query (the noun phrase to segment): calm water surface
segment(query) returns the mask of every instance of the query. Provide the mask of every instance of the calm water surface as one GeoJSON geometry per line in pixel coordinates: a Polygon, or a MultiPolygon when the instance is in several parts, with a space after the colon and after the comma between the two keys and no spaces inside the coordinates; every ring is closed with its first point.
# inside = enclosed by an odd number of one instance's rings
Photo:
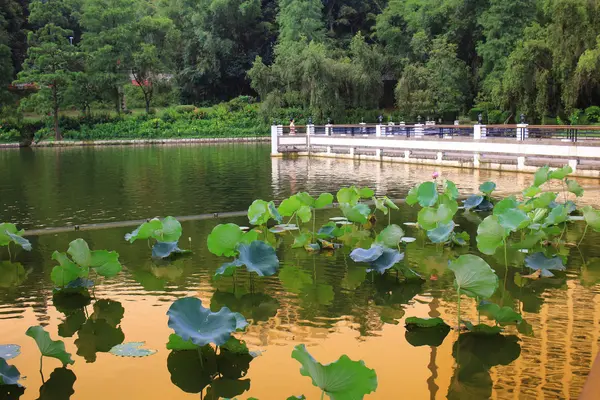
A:
{"type": "MultiPolygon", "coordinates": [[[[277,276],[256,280],[243,273],[236,278],[213,279],[214,272],[223,261],[206,250],[206,236],[218,222],[248,223],[244,218],[184,223],[183,247],[191,247],[194,255],[168,264],[155,264],[145,243],[127,244],[122,238],[131,228],[126,228],[32,236],[33,252],[18,252],[15,261],[23,265],[26,274],[15,274],[16,264],[0,263],[0,344],[21,344],[22,354],[10,362],[20,369],[26,389],[20,399],[197,399],[202,385],[195,359],[165,349],[169,333],[166,312],[172,301],[183,296],[196,296],[216,310],[225,305],[241,313],[251,322],[246,332],[237,336],[262,355],[249,362],[237,361],[234,370],[241,380],[228,386],[242,392],[237,398],[281,399],[304,393],[308,399],[320,399],[320,392],[299,371],[299,363],[291,358],[292,347],[303,342],[316,359],[326,364],[345,354],[377,371],[379,387],[368,399],[540,399],[577,398],[600,344],[600,236],[588,234],[581,247],[586,263],[576,248],[569,249],[567,272],[520,288],[514,283],[514,273],[522,270],[523,254],[509,254],[510,266],[507,272],[502,257],[485,257],[502,281],[493,301],[518,308],[533,329],[526,335],[510,327],[502,339],[479,339],[451,332],[439,347],[419,346],[404,330],[404,317],[440,316],[447,321],[456,321],[456,305],[448,259],[467,252],[476,253],[476,221],[458,217],[458,223],[472,235],[471,249],[440,249],[423,243],[422,236],[406,250],[406,262],[428,279],[422,283],[403,283],[393,274],[374,276],[348,258],[348,249],[331,254],[308,255],[304,250],[289,250],[291,237],[284,237],[278,252],[282,268],[277,276]],[[69,242],[80,236],[93,248],[117,250],[125,267],[122,274],[97,286],[88,305],[53,297],[51,252],[67,249],[69,242]],[[43,366],[44,386],[39,369],[39,354],[32,339],[24,335],[29,325],[44,324],[54,339],[63,339],[76,362],[66,373],[55,359],[46,359],[43,366]],[[144,359],[119,358],[107,353],[115,343],[141,341],[159,353],[144,359]]],[[[96,222],[119,221],[161,216],[245,210],[255,198],[280,200],[301,189],[317,194],[353,184],[369,185],[379,194],[400,198],[416,183],[431,178],[431,167],[324,159],[270,159],[268,145],[219,145],[215,146],[75,148],[0,151],[0,221],[12,221],[27,229],[96,222]]],[[[480,183],[490,179],[497,182],[500,194],[517,192],[531,183],[531,175],[450,169],[441,169],[442,176],[455,181],[463,194],[475,193],[480,183]]],[[[404,207],[391,218],[396,223],[416,221],[416,210],[404,207]]],[[[584,225],[571,223],[566,238],[573,243],[580,237],[584,225]]],[[[581,203],[599,205],[600,197],[596,190],[588,190],[581,203]]],[[[463,301],[465,315],[476,320],[475,302],[463,301]]],[[[318,223],[325,223],[335,210],[318,213],[318,223]]],[[[598,181],[579,180],[584,187],[597,187],[598,181]]],[[[0,259],[7,260],[9,255],[2,248],[0,259]]]]}

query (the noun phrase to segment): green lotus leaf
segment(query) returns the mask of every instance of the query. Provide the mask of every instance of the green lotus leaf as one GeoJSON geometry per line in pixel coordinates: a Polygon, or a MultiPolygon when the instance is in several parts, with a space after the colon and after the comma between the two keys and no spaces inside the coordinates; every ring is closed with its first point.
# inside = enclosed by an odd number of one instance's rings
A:
{"type": "Polygon", "coordinates": [[[367,187],[363,187],[363,188],[358,189],[359,196],[364,199],[369,199],[373,197],[375,193],[374,192],[373,190],[367,187]]]}
{"type": "Polygon", "coordinates": [[[68,364],[74,364],[70,353],[66,352],[64,342],[60,340],[56,341],[51,340],[49,333],[44,330],[42,326],[32,326],[26,331],[26,335],[34,339],[42,355],[46,357],[56,358],[62,362],[64,367],[68,364]]]}
{"type": "Polygon", "coordinates": [[[380,198],[373,197],[372,200],[374,203],[376,209],[380,211],[385,215],[387,215],[389,211],[387,207],[383,198],[380,199],[380,198]]]}
{"type": "Polygon", "coordinates": [[[455,276],[454,286],[459,293],[463,293],[470,297],[486,299],[492,297],[498,286],[498,278],[494,271],[484,260],[477,256],[469,254],[459,256],[456,260],[449,263],[449,269],[453,271],[455,276]]]}
{"type": "Polygon", "coordinates": [[[571,200],[569,200],[564,203],[564,206],[568,215],[569,215],[575,211],[577,210],[577,205],[571,200]]]}
{"type": "Polygon", "coordinates": [[[502,307],[496,304],[486,301],[482,301],[478,307],[478,310],[483,314],[494,320],[502,326],[513,324],[516,325],[522,321],[522,316],[511,308],[506,306],[502,307]]]}
{"type": "Polygon", "coordinates": [[[92,255],[88,245],[83,239],[76,239],[70,243],[67,253],[69,254],[74,262],[80,266],[85,268],[91,266],[91,259],[92,255]]]}
{"type": "MultiPolygon", "coordinates": [[[[152,257],[156,259],[164,259],[169,257],[175,254],[186,254],[192,252],[189,250],[180,249],[178,246],[178,242],[158,242],[153,245],[152,250],[152,257]]],[[[97,273],[99,271],[96,269],[97,273]]]]}
{"type": "Polygon", "coordinates": [[[21,236],[20,235],[11,233],[12,232],[5,231],[5,234],[11,238],[12,242],[24,249],[26,251],[30,251],[32,250],[32,246],[30,242],[26,239],[21,236]]]}
{"type": "Polygon", "coordinates": [[[444,326],[448,326],[442,319],[438,317],[434,318],[428,318],[408,317],[405,321],[406,328],[410,330],[416,328],[430,328],[444,326]]]}
{"type": "Polygon", "coordinates": [[[21,347],[19,345],[13,344],[10,344],[6,345],[0,345],[0,358],[1,358],[5,360],[9,360],[14,358],[20,355],[20,351],[21,347]]]}
{"type": "Polygon", "coordinates": [[[114,346],[109,352],[114,355],[121,357],[135,357],[133,358],[146,357],[155,354],[158,350],[146,349],[142,348],[145,344],[145,342],[129,342],[114,346]]]}
{"type": "Polygon", "coordinates": [[[292,248],[303,248],[308,244],[310,243],[312,236],[310,233],[303,233],[297,236],[296,236],[292,245],[292,248]]]}
{"type": "Polygon", "coordinates": [[[337,192],[336,197],[339,204],[348,204],[352,206],[356,205],[360,199],[360,195],[354,186],[349,188],[342,188],[337,192]]]}
{"type": "Polygon", "coordinates": [[[231,312],[227,307],[223,307],[219,312],[212,312],[208,309],[202,306],[201,300],[193,297],[187,297],[176,300],[170,307],[167,313],[168,317],[168,326],[184,341],[191,340],[196,346],[203,346],[212,343],[218,346],[225,344],[230,338],[231,333],[244,328],[248,325],[245,319],[241,314],[231,312]]]}
{"type": "Polygon", "coordinates": [[[360,203],[353,206],[346,204],[341,204],[340,207],[344,215],[349,221],[363,224],[367,223],[371,210],[366,204],[360,203]]]}
{"type": "Polygon", "coordinates": [[[239,242],[238,244],[242,243],[249,244],[253,242],[254,241],[258,240],[259,233],[255,230],[250,230],[246,232],[243,232],[242,237],[239,242]]]}
{"type": "Polygon", "coordinates": [[[538,223],[542,221],[546,215],[548,211],[547,209],[543,208],[536,208],[536,209],[532,211],[528,214],[530,218],[532,223],[538,223]]]}
{"type": "Polygon", "coordinates": [[[450,222],[446,224],[440,223],[437,228],[427,231],[427,235],[430,240],[434,243],[444,243],[448,241],[454,229],[455,225],[454,221],[450,221],[450,222]]]}
{"type": "Polygon", "coordinates": [[[143,240],[147,239],[152,238],[156,236],[156,232],[161,230],[163,227],[162,222],[157,218],[153,219],[143,223],[131,233],[125,235],[125,240],[132,243],[139,239],[143,240]]]}
{"type": "Polygon", "coordinates": [[[407,328],[405,334],[405,338],[408,343],[415,347],[426,346],[437,347],[441,345],[450,331],[450,327],[442,321],[441,325],[429,328],[425,327],[417,327],[407,328]]]}
{"type": "Polygon", "coordinates": [[[170,334],[168,342],[166,348],[170,350],[195,350],[200,347],[196,345],[190,340],[192,339],[186,341],[176,334],[170,334]]]}
{"type": "Polygon", "coordinates": [[[411,206],[418,203],[418,186],[414,186],[414,187],[410,189],[405,200],[406,204],[410,205],[411,206]]]}
{"type": "Polygon", "coordinates": [[[16,385],[21,386],[18,382],[21,377],[20,373],[16,367],[8,364],[3,358],[0,358],[0,385],[16,385]]]}
{"type": "Polygon", "coordinates": [[[237,259],[230,263],[226,263],[217,270],[215,275],[232,276],[234,269],[245,265],[248,271],[255,272],[260,276],[270,276],[276,273],[279,266],[279,261],[273,248],[265,242],[259,241],[253,241],[250,245],[242,244],[238,246],[239,255],[237,259]]]}
{"type": "Polygon", "coordinates": [[[390,199],[386,196],[384,196],[383,199],[385,203],[385,204],[389,209],[398,210],[399,210],[399,207],[390,199]]]}
{"type": "Polygon", "coordinates": [[[519,204],[515,196],[514,195],[505,198],[500,201],[494,205],[493,214],[493,215],[497,215],[502,214],[508,210],[518,208],[519,204]]]}
{"type": "Polygon", "coordinates": [[[404,259],[404,253],[400,253],[397,249],[384,248],[382,255],[375,260],[369,263],[371,267],[365,271],[368,272],[375,271],[382,274],[387,270],[391,268],[398,263],[404,259]]]}
{"type": "Polygon", "coordinates": [[[419,204],[423,207],[430,207],[436,204],[438,198],[437,187],[435,182],[425,182],[418,186],[417,192],[417,196],[419,204]]]}
{"type": "Polygon", "coordinates": [[[404,235],[403,229],[397,225],[391,224],[382,230],[377,237],[377,242],[387,247],[392,248],[397,248],[401,240],[404,235]]]}
{"type": "Polygon", "coordinates": [[[450,198],[454,200],[457,200],[459,196],[459,192],[454,182],[450,181],[451,180],[446,180],[444,184],[445,189],[444,192],[450,198]]]}
{"type": "Polygon", "coordinates": [[[323,193],[319,195],[314,204],[314,208],[319,209],[321,209],[332,204],[334,198],[332,194],[330,193],[323,193]]]}
{"type": "Polygon", "coordinates": [[[282,216],[289,217],[293,215],[303,204],[297,197],[298,196],[294,195],[288,198],[283,200],[279,206],[278,211],[282,216]]]}
{"type": "Polygon", "coordinates": [[[521,210],[514,208],[510,209],[507,209],[496,215],[498,219],[498,223],[505,229],[510,231],[515,232],[528,226],[531,222],[530,218],[528,217],[526,213],[521,210]]]}
{"type": "Polygon", "coordinates": [[[470,243],[470,235],[465,231],[459,233],[453,232],[452,236],[451,234],[451,239],[454,244],[461,246],[468,246],[470,243]]]}
{"type": "Polygon", "coordinates": [[[535,172],[533,186],[537,186],[538,187],[547,182],[550,176],[549,170],[549,166],[545,166],[540,168],[535,172]]]}
{"type": "Polygon", "coordinates": [[[583,215],[586,222],[594,231],[599,232],[600,232],[600,211],[594,209],[590,206],[586,206],[582,208],[583,215]]]}
{"type": "Polygon", "coordinates": [[[533,199],[533,207],[536,208],[547,208],[552,203],[556,200],[557,194],[558,193],[550,192],[544,192],[537,197],[533,199]]]}
{"type": "Polygon", "coordinates": [[[510,246],[514,249],[531,249],[536,246],[539,242],[547,237],[546,233],[542,231],[535,231],[528,233],[522,241],[521,241],[510,246]]]}
{"type": "MultiPolygon", "coordinates": [[[[241,240],[244,234],[238,225],[228,223],[230,224],[221,224],[216,226],[208,236],[207,241],[208,248],[211,253],[216,255],[229,257],[234,256],[237,252],[237,247],[241,240]]],[[[246,234],[249,234],[251,231],[246,234]]]]}
{"type": "Polygon", "coordinates": [[[563,180],[565,177],[573,172],[572,168],[568,165],[566,165],[562,167],[562,168],[554,170],[550,172],[549,179],[554,179],[563,180]]]}
{"type": "Polygon", "coordinates": [[[465,209],[465,210],[469,210],[477,208],[483,201],[484,200],[483,196],[479,195],[470,195],[464,202],[463,200],[463,205],[465,209]]]}
{"type": "MultiPolygon", "coordinates": [[[[455,215],[458,210],[459,206],[457,201],[451,198],[446,194],[442,194],[438,196],[438,203],[439,205],[438,210],[444,206],[443,209],[444,208],[453,216],[455,215]]],[[[449,222],[450,219],[447,219],[446,222],[449,222]]]]}
{"type": "Polygon", "coordinates": [[[0,246],[5,246],[14,241],[13,237],[9,236],[9,234],[18,236],[22,236],[24,232],[23,230],[19,231],[15,225],[11,223],[0,223],[0,246]]]}
{"type": "Polygon", "coordinates": [[[557,225],[564,222],[568,220],[568,214],[567,210],[564,205],[561,204],[552,209],[546,218],[543,224],[545,226],[557,225]]]}
{"type": "Polygon", "coordinates": [[[314,207],[315,201],[315,200],[311,195],[306,192],[301,192],[296,194],[297,198],[303,203],[303,205],[310,207],[314,207]]]}
{"type": "Polygon", "coordinates": [[[317,237],[322,239],[326,239],[335,237],[334,233],[337,229],[337,225],[333,222],[329,222],[321,227],[318,231],[317,233],[317,237]]]}
{"type": "Polygon", "coordinates": [[[488,181],[486,182],[485,182],[479,186],[479,190],[483,193],[488,196],[496,189],[496,185],[494,182],[488,181]]]}
{"type": "MultiPolygon", "coordinates": [[[[117,275],[122,270],[122,266],[119,261],[119,254],[114,251],[100,250],[96,250],[91,252],[90,266],[98,275],[109,278],[117,275]]],[[[154,254],[154,248],[153,250],[153,256],[154,254]]]]}
{"type": "Polygon", "coordinates": [[[369,249],[365,249],[359,248],[355,249],[350,253],[350,257],[353,261],[358,262],[372,262],[378,259],[382,255],[384,251],[384,246],[374,245],[369,249]]]}
{"type": "Polygon", "coordinates": [[[582,197],[584,193],[584,189],[580,186],[578,182],[574,180],[567,179],[566,182],[568,191],[576,195],[576,197],[582,197]]]}
{"type": "MultiPolygon", "coordinates": [[[[303,395],[299,395],[301,396],[291,396],[286,399],[287,400],[306,400],[306,397],[303,395]]],[[[257,400],[259,399],[254,399],[257,400]]]]}
{"type": "Polygon", "coordinates": [[[524,191],[523,192],[523,196],[526,197],[532,198],[541,192],[541,189],[537,186],[531,186],[524,191]]]}
{"type": "Polygon", "coordinates": [[[318,387],[333,400],[349,400],[362,399],[365,395],[375,391],[377,387],[377,377],[375,371],[366,367],[363,361],[353,361],[345,355],[341,356],[337,361],[327,365],[323,365],[315,360],[308,352],[303,344],[295,346],[292,357],[301,363],[302,366],[300,370],[301,374],[311,378],[313,385],[318,387]]]}
{"type": "Polygon", "coordinates": [[[478,227],[476,240],[478,248],[484,254],[492,255],[496,252],[497,248],[503,245],[505,239],[508,235],[507,231],[500,224],[497,216],[489,215],[491,216],[486,217],[478,227]]]}
{"type": "Polygon", "coordinates": [[[182,228],[180,222],[175,218],[171,216],[167,216],[161,221],[162,227],[154,232],[153,238],[160,242],[177,242],[180,238],[182,234],[182,228]]]}
{"type": "Polygon", "coordinates": [[[503,330],[500,326],[491,326],[484,324],[479,324],[475,325],[468,321],[463,321],[464,325],[471,334],[478,335],[496,335],[500,334],[503,330]]]}
{"type": "Polygon", "coordinates": [[[440,224],[447,224],[451,221],[454,216],[455,212],[451,207],[445,204],[441,204],[437,209],[435,208],[427,207],[423,208],[419,211],[417,220],[420,227],[426,230],[431,230],[436,228],[440,224]]]}
{"type": "Polygon", "coordinates": [[[59,265],[53,267],[51,274],[51,279],[55,285],[63,287],[72,282],[83,275],[87,276],[87,269],[83,270],[76,264],[69,260],[66,254],[55,251],[52,255],[52,259],[58,261],[59,265]]]}
{"type": "Polygon", "coordinates": [[[263,200],[255,200],[251,205],[248,210],[248,218],[251,225],[255,225],[260,226],[264,225],[268,222],[271,217],[269,210],[269,206],[267,202],[263,200]]]}
{"type": "Polygon", "coordinates": [[[273,201],[271,201],[267,204],[268,208],[269,216],[278,223],[282,223],[283,219],[273,201]]]}
{"type": "Polygon", "coordinates": [[[312,217],[312,210],[310,206],[304,205],[298,209],[296,214],[304,224],[310,221],[312,217]]]}
{"type": "Polygon", "coordinates": [[[0,262],[0,288],[9,288],[14,287],[19,285],[26,280],[29,274],[25,269],[22,264],[18,263],[12,263],[8,261],[3,261],[5,262],[0,262]]]}
{"type": "Polygon", "coordinates": [[[548,257],[542,252],[538,252],[530,255],[525,258],[525,265],[529,268],[533,270],[539,270],[542,277],[553,277],[554,275],[550,270],[563,271],[566,269],[562,259],[558,256],[548,257]]]}

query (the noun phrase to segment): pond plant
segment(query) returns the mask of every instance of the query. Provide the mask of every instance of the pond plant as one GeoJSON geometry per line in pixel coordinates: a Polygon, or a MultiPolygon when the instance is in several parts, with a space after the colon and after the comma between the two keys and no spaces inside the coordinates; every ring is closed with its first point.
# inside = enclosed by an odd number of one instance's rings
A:
{"type": "Polygon", "coordinates": [[[31,251],[32,247],[31,243],[23,237],[24,230],[18,230],[15,224],[3,222],[4,223],[0,223],[0,247],[6,246],[9,254],[9,258],[12,262],[12,256],[10,248],[11,243],[21,248],[26,251],[31,251]]]}
{"type": "MultiPolygon", "coordinates": [[[[298,297],[301,304],[328,308],[338,296],[331,283],[318,278],[317,262],[325,257],[343,257],[345,268],[340,272],[341,288],[351,296],[364,292],[383,323],[397,324],[404,317],[406,308],[428,281],[453,281],[456,298],[456,322],[450,323],[438,317],[426,318],[411,316],[405,319],[405,340],[413,346],[440,346],[454,327],[458,337],[452,350],[458,366],[449,388],[449,398],[455,398],[463,388],[478,390],[479,378],[487,395],[490,367],[509,364],[521,354],[517,336],[506,334],[515,329],[525,336],[534,334],[510,296],[506,299],[509,268],[515,268],[514,283],[520,290],[536,290],[536,283],[558,277],[565,271],[567,248],[580,248],[589,228],[600,233],[600,212],[588,206],[579,209],[576,202],[584,193],[578,182],[569,178],[570,166],[554,169],[544,166],[534,174],[533,184],[520,195],[494,196],[496,183],[484,182],[477,193],[463,200],[463,218],[478,221],[475,240],[480,255],[466,254],[472,237],[455,222],[461,198],[455,183],[434,173],[433,180],[411,188],[405,202],[410,206],[419,206],[416,225],[421,244],[406,236],[403,228],[392,221],[391,212],[400,208],[387,196],[376,196],[372,188],[352,186],[340,189],[335,196],[326,192],[316,197],[306,192],[295,193],[277,205],[273,201],[255,200],[246,213],[251,229],[228,223],[215,226],[206,241],[211,254],[230,259],[215,270],[215,278],[234,277],[231,291],[231,280],[217,280],[209,309],[195,296],[176,299],[167,311],[168,325],[173,331],[167,341],[167,366],[173,383],[187,393],[200,393],[203,398],[234,398],[251,389],[247,373],[253,359],[259,355],[238,338],[250,323],[264,322],[276,316],[282,304],[251,279],[277,275],[283,289],[298,297]],[[289,243],[295,259],[311,259],[312,269],[303,270],[298,262],[280,262],[277,252],[282,243],[289,243]],[[408,264],[408,250],[433,255],[433,266],[408,264]],[[476,302],[477,322],[467,320],[461,312],[464,300],[476,302]],[[243,266],[251,278],[249,291],[234,279],[243,266]],[[568,228],[581,221],[586,225],[575,244],[568,228]],[[318,211],[328,207],[339,214],[319,223],[318,211]],[[504,267],[504,283],[487,261],[492,259],[504,267]],[[543,189],[549,181],[560,185],[563,194],[543,189]],[[382,214],[387,217],[387,224],[376,219],[382,214]]],[[[74,337],[78,355],[93,363],[99,351],[122,357],[146,357],[157,351],[143,348],[143,341],[124,343],[125,336],[120,326],[125,312],[120,302],[95,298],[91,277],[113,277],[123,269],[117,252],[91,249],[83,239],[75,239],[64,254],[55,250],[51,258],[59,263],[51,271],[54,307],[66,316],[57,328],[60,337],[74,337]]],[[[346,354],[327,366],[316,361],[301,344],[292,351],[292,357],[301,363],[300,374],[309,377],[322,394],[334,400],[360,399],[377,389],[377,374],[361,361],[352,361],[346,354]]],[[[75,363],[62,341],[54,341],[41,325],[29,328],[25,334],[35,340],[41,354],[42,391],[51,393],[58,381],[71,394],[76,377],[66,366],[75,363]],[[42,363],[44,357],[56,358],[63,364],[44,381],[42,363]]],[[[154,259],[169,259],[185,251],[178,247],[182,226],[174,217],[149,219],[124,237],[128,242],[147,239],[154,259]]],[[[17,345],[0,345],[0,388],[19,389],[20,372],[6,362],[21,352],[17,345]]],[[[11,261],[0,263],[0,287],[16,287],[28,276],[23,266],[11,261]]],[[[31,251],[31,245],[14,224],[0,224],[0,247],[14,244],[31,251]]],[[[582,271],[600,261],[592,258],[583,262],[582,271]]]]}
{"type": "Polygon", "coordinates": [[[190,250],[180,249],[178,245],[182,232],[182,227],[179,221],[173,217],[169,216],[162,219],[154,218],[142,224],[132,232],[125,235],[125,240],[133,244],[137,240],[148,240],[148,245],[153,238],[154,242],[152,248],[152,257],[158,259],[164,259],[179,254],[185,254],[190,252],[190,250]]]}

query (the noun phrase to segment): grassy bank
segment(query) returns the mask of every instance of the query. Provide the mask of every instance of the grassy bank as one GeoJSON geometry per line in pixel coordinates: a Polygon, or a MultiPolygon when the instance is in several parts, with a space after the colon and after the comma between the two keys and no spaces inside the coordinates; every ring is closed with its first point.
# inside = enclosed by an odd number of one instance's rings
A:
{"type": "MultiPolygon", "coordinates": [[[[64,140],[75,140],[142,139],[175,138],[204,138],[265,136],[270,133],[268,125],[259,115],[257,105],[229,102],[206,108],[199,108],[192,106],[178,106],[162,109],[149,114],[135,112],[119,115],[108,112],[93,112],[88,116],[66,113],[60,115],[60,127],[64,140]]],[[[49,118],[29,115],[23,118],[6,118],[0,124],[0,142],[34,142],[53,140],[54,135],[49,118]]]]}

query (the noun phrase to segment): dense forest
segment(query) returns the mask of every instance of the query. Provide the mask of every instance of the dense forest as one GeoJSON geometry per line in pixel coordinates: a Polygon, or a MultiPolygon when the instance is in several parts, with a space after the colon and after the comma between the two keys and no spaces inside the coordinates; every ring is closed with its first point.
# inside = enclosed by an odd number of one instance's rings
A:
{"type": "Polygon", "coordinates": [[[261,114],[267,118],[283,108],[312,115],[318,120],[341,115],[349,109],[395,108],[402,119],[413,120],[417,115],[450,120],[482,109],[490,122],[503,123],[522,113],[530,120],[544,122],[554,120],[600,122],[600,100],[600,0],[348,0],[0,0],[0,100],[4,114],[17,108],[53,116],[66,106],[89,114],[93,108],[109,107],[120,113],[135,100],[149,112],[153,106],[171,104],[208,105],[244,95],[259,99],[261,114]]]}

